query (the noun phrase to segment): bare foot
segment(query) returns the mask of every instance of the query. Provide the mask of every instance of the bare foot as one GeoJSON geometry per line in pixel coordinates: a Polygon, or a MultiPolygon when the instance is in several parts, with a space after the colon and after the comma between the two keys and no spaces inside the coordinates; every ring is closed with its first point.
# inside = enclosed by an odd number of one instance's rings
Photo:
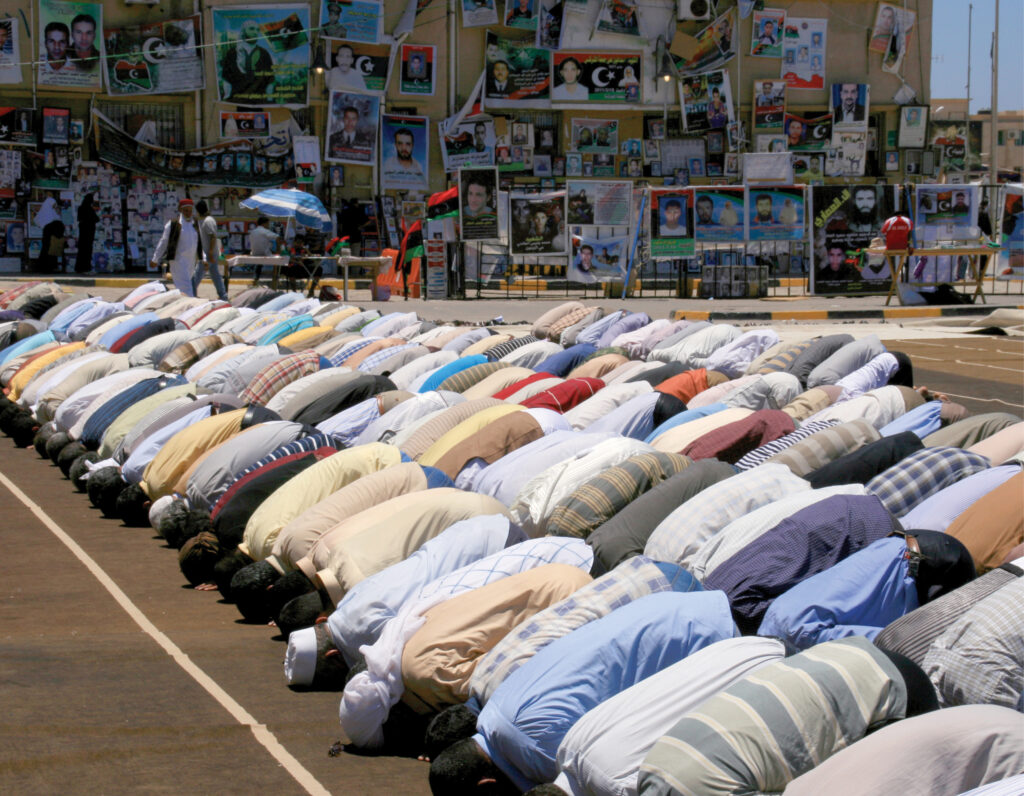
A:
{"type": "Polygon", "coordinates": [[[217,585],[214,583],[203,583],[195,587],[195,590],[200,591],[212,591],[217,590],[217,585]]]}

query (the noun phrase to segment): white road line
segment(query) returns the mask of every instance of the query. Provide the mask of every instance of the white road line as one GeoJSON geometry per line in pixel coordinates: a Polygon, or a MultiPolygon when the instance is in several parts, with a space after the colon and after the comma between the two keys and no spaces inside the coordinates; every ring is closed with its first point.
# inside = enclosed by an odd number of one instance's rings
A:
{"type": "Polygon", "coordinates": [[[240,724],[249,728],[254,737],[310,796],[330,796],[330,792],[295,758],[290,754],[265,725],[261,724],[238,703],[144,615],[109,576],[67,533],[4,474],[0,472],[0,482],[46,526],[85,566],[123,609],[177,664],[205,690],[240,724]]]}
{"type": "Polygon", "coordinates": [[[1013,407],[1024,408],[1024,404],[1021,404],[1010,402],[995,398],[979,398],[975,396],[969,396],[961,395],[945,391],[943,391],[943,394],[956,398],[957,397],[979,402],[984,402],[999,403],[1004,405],[1013,407]]]}

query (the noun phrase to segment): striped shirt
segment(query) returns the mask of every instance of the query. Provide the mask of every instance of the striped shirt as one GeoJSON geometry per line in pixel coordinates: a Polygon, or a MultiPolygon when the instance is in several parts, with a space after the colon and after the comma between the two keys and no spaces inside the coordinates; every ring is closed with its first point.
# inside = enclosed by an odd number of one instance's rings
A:
{"type": "Polygon", "coordinates": [[[704,542],[734,520],[779,498],[811,489],[809,483],[781,466],[767,464],[711,485],[681,505],[661,522],[648,539],[644,554],[652,559],[677,563],[694,554],[704,542]]]}
{"type": "Polygon", "coordinates": [[[161,360],[157,366],[159,370],[169,372],[182,373],[204,357],[225,345],[241,341],[234,335],[227,333],[223,334],[204,335],[185,342],[176,347],[161,360]]]}
{"type": "Polygon", "coordinates": [[[936,639],[925,656],[922,667],[936,688],[941,707],[970,704],[1002,705],[1019,711],[1024,710],[1024,579],[1015,578],[997,591],[978,602],[936,639]]]}
{"type": "Polygon", "coordinates": [[[441,382],[436,389],[460,393],[497,371],[509,367],[506,363],[492,361],[474,365],[450,376],[441,382]]]}
{"type": "Polygon", "coordinates": [[[903,677],[887,657],[862,638],[850,638],[828,643],[763,667],[740,682],[731,685],[682,718],[650,751],[641,766],[637,792],[649,796],[673,793],[711,795],[780,792],[791,781],[876,728],[905,716],[907,697],[903,677]]]}
{"type": "Polygon", "coordinates": [[[922,448],[873,478],[866,485],[867,490],[878,496],[889,511],[900,517],[929,496],[970,475],[988,468],[990,464],[988,458],[953,447],[922,448]]]}
{"type": "Polygon", "coordinates": [[[491,361],[497,361],[510,354],[519,348],[537,342],[536,338],[529,335],[523,335],[498,344],[490,348],[486,352],[487,358],[491,361]]]}
{"type": "Polygon", "coordinates": [[[675,453],[653,452],[636,454],[585,483],[558,504],[552,513],[547,526],[547,534],[586,538],[591,532],[649,489],[688,466],[692,462],[686,457],[675,453]]]}
{"type": "Polygon", "coordinates": [[[322,360],[319,354],[313,351],[304,351],[299,353],[285,356],[264,367],[238,395],[244,403],[264,405],[280,390],[289,384],[305,376],[320,371],[322,360]]]}
{"type": "Polygon", "coordinates": [[[838,421],[817,421],[803,426],[777,439],[762,445],[749,452],[734,464],[741,471],[751,469],[760,465],[798,442],[820,431],[838,424],[838,421]]]}
{"type": "Polygon", "coordinates": [[[818,469],[833,460],[838,458],[880,438],[878,431],[868,422],[860,419],[827,427],[809,436],[768,459],[765,463],[784,464],[796,475],[804,476],[818,469]]]}
{"type": "Polygon", "coordinates": [[[795,343],[784,348],[751,372],[762,375],[775,372],[788,371],[799,355],[808,349],[815,340],[811,339],[795,343]]]}
{"type": "Polygon", "coordinates": [[[700,584],[683,570],[679,569],[680,577],[671,582],[658,564],[641,556],[636,556],[624,562],[613,570],[579,589],[571,596],[545,609],[514,628],[477,663],[469,683],[470,697],[480,706],[486,703],[495,689],[524,662],[553,641],[594,620],[645,595],[671,590],[686,592],[700,590],[700,584]]]}
{"type": "Polygon", "coordinates": [[[366,347],[379,340],[380,338],[369,337],[353,340],[339,349],[329,357],[332,366],[336,367],[342,365],[347,358],[366,347]]]}

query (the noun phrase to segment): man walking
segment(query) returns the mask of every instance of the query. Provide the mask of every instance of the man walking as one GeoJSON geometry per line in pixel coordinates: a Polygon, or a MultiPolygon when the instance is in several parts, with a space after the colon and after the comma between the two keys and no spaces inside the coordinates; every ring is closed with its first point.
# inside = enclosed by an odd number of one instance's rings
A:
{"type": "Polygon", "coordinates": [[[156,270],[165,257],[168,258],[171,277],[175,287],[188,296],[194,296],[192,277],[201,254],[199,235],[193,215],[194,211],[193,200],[185,198],[179,201],[179,216],[166,223],[161,237],[151,259],[151,267],[156,270]]]}
{"type": "Polygon", "coordinates": [[[198,289],[203,277],[205,267],[209,266],[210,275],[219,299],[227,301],[228,296],[219,267],[222,255],[220,239],[217,234],[217,220],[209,214],[209,209],[205,200],[201,199],[196,203],[195,208],[199,222],[199,236],[203,257],[197,264],[192,280],[193,295],[198,295],[198,289]]]}

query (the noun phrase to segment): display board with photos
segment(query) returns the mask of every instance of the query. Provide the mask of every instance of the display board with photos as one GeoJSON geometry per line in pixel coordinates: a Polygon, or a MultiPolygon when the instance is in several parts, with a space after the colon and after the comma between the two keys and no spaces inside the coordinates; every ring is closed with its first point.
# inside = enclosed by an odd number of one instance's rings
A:
{"type": "Polygon", "coordinates": [[[555,103],[639,103],[642,71],[642,57],[637,53],[622,52],[556,51],[552,53],[552,78],[551,101],[555,103]]]}
{"type": "Polygon", "coordinates": [[[513,255],[558,254],[566,254],[565,191],[550,191],[542,193],[511,192],[509,227],[510,250],[513,255]]]}
{"type": "Polygon", "coordinates": [[[735,242],[744,240],[746,215],[745,200],[745,188],[741,186],[696,187],[694,197],[694,225],[695,239],[699,242],[735,242]]]}
{"type": "Polygon", "coordinates": [[[194,91],[205,87],[205,73],[202,60],[200,15],[194,15],[122,27],[105,27],[104,32],[107,52],[105,67],[108,93],[115,96],[131,96],[194,91]]]}
{"type": "Polygon", "coordinates": [[[625,180],[604,181],[600,180],[566,180],[567,202],[567,217],[569,225],[625,226],[629,226],[633,183],[625,180]]]}
{"type": "Polygon", "coordinates": [[[858,251],[868,247],[872,239],[881,235],[882,223],[895,213],[895,189],[890,185],[822,185],[811,187],[811,244],[812,248],[811,291],[817,294],[861,294],[886,292],[890,283],[888,267],[884,262],[862,266],[858,251]]]}
{"type": "Polygon", "coordinates": [[[693,226],[693,208],[694,194],[692,189],[680,189],[674,188],[652,188],[649,195],[650,233],[650,253],[652,258],[672,258],[692,256],[695,250],[693,226]]]}
{"type": "Polygon", "coordinates": [[[499,236],[497,207],[499,199],[497,175],[497,169],[493,167],[468,167],[460,169],[458,174],[460,221],[460,231],[462,240],[496,240],[499,236]]]}
{"type": "Polygon", "coordinates": [[[567,272],[567,279],[572,282],[594,284],[602,282],[619,282],[625,279],[629,256],[630,237],[623,235],[609,235],[573,234],[572,239],[572,254],[567,272]]]}

